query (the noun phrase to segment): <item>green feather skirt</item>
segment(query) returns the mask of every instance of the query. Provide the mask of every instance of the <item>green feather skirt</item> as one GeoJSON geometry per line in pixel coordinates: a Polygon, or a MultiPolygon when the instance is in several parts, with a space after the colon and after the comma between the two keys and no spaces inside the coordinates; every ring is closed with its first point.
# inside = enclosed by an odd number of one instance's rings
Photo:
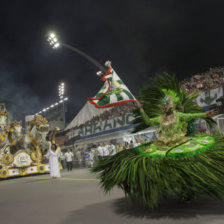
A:
{"type": "Polygon", "coordinates": [[[189,142],[179,146],[167,149],[165,152],[170,151],[167,153],[155,150],[155,145],[149,143],[141,145],[133,149],[123,151],[105,160],[99,161],[94,168],[93,167],[91,172],[98,173],[101,180],[101,185],[105,192],[109,192],[113,187],[117,186],[124,190],[126,196],[133,200],[147,207],[154,208],[158,207],[159,203],[170,195],[175,195],[180,198],[193,198],[197,196],[205,194],[220,199],[224,199],[224,136],[211,137],[207,136],[197,136],[189,142]]]}

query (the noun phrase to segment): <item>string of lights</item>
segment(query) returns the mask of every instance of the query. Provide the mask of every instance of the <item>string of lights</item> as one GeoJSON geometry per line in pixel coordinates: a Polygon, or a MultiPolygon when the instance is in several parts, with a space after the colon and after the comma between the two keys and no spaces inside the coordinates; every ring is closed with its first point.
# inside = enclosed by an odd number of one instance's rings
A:
{"type": "Polygon", "coordinates": [[[42,109],[42,110],[37,113],[36,114],[36,115],[44,113],[54,108],[68,100],[68,99],[69,98],[64,96],[65,92],[65,85],[66,84],[62,83],[58,86],[58,91],[59,101],[54,103],[47,107],[42,109]]]}

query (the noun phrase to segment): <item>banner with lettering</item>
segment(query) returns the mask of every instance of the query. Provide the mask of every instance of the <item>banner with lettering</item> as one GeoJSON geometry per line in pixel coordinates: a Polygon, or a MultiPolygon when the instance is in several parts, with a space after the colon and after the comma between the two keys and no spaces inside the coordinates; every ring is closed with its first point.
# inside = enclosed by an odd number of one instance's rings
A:
{"type": "Polygon", "coordinates": [[[77,128],[71,129],[67,134],[69,139],[79,136],[82,137],[95,134],[101,132],[118,128],[126,126],[131,125],[134,118],[133,114],[129,113],[127,113],[122,116],[107,120],[103,121],[93,122],[95,123],[90,123],[87,125],[83,125],[77,128]]]}

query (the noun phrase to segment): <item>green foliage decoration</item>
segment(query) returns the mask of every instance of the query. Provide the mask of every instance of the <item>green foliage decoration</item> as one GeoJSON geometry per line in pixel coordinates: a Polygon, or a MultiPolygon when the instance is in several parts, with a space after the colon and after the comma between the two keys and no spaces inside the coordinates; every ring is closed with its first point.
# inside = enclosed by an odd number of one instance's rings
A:
{"type": "MultiPolygon", "coordinates": [[[[98,162],[96,166],[91,171],[98,174],[101,181],[101,186],[105,192],[109,192],[113,187],[117,186],[124,190],[126,196],[134,201],[137,201],[146,207],[154,208],[158,207],[159,203],[170,195],[175,195],[179,198],[192,198],[201,195],[208,195],[220,199],[224,199],[224,136],[215,136],[216,145],[212,149],[193,155],[179,158],[173,157],[152,157],[139,154],[136,149],[125,150],[105,160],[98,162]]],[[[149,143],[145,143],[147,146],[149,143]]]]}

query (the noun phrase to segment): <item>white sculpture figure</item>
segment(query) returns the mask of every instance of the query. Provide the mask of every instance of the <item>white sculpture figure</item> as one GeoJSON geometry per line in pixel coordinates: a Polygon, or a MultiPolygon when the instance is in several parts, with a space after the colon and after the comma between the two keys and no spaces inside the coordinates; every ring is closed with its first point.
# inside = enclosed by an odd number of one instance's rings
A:
{"type": "Polygon", "coordinates": [[[22,123],[20,120],[19,122],[15,121],[13,122],[11,122],[10,125],[9,133],[8,137],[10,145],[10,152],[13,154],[22,149],[24,150],[24,135],[22,133],[22,123]]]}

